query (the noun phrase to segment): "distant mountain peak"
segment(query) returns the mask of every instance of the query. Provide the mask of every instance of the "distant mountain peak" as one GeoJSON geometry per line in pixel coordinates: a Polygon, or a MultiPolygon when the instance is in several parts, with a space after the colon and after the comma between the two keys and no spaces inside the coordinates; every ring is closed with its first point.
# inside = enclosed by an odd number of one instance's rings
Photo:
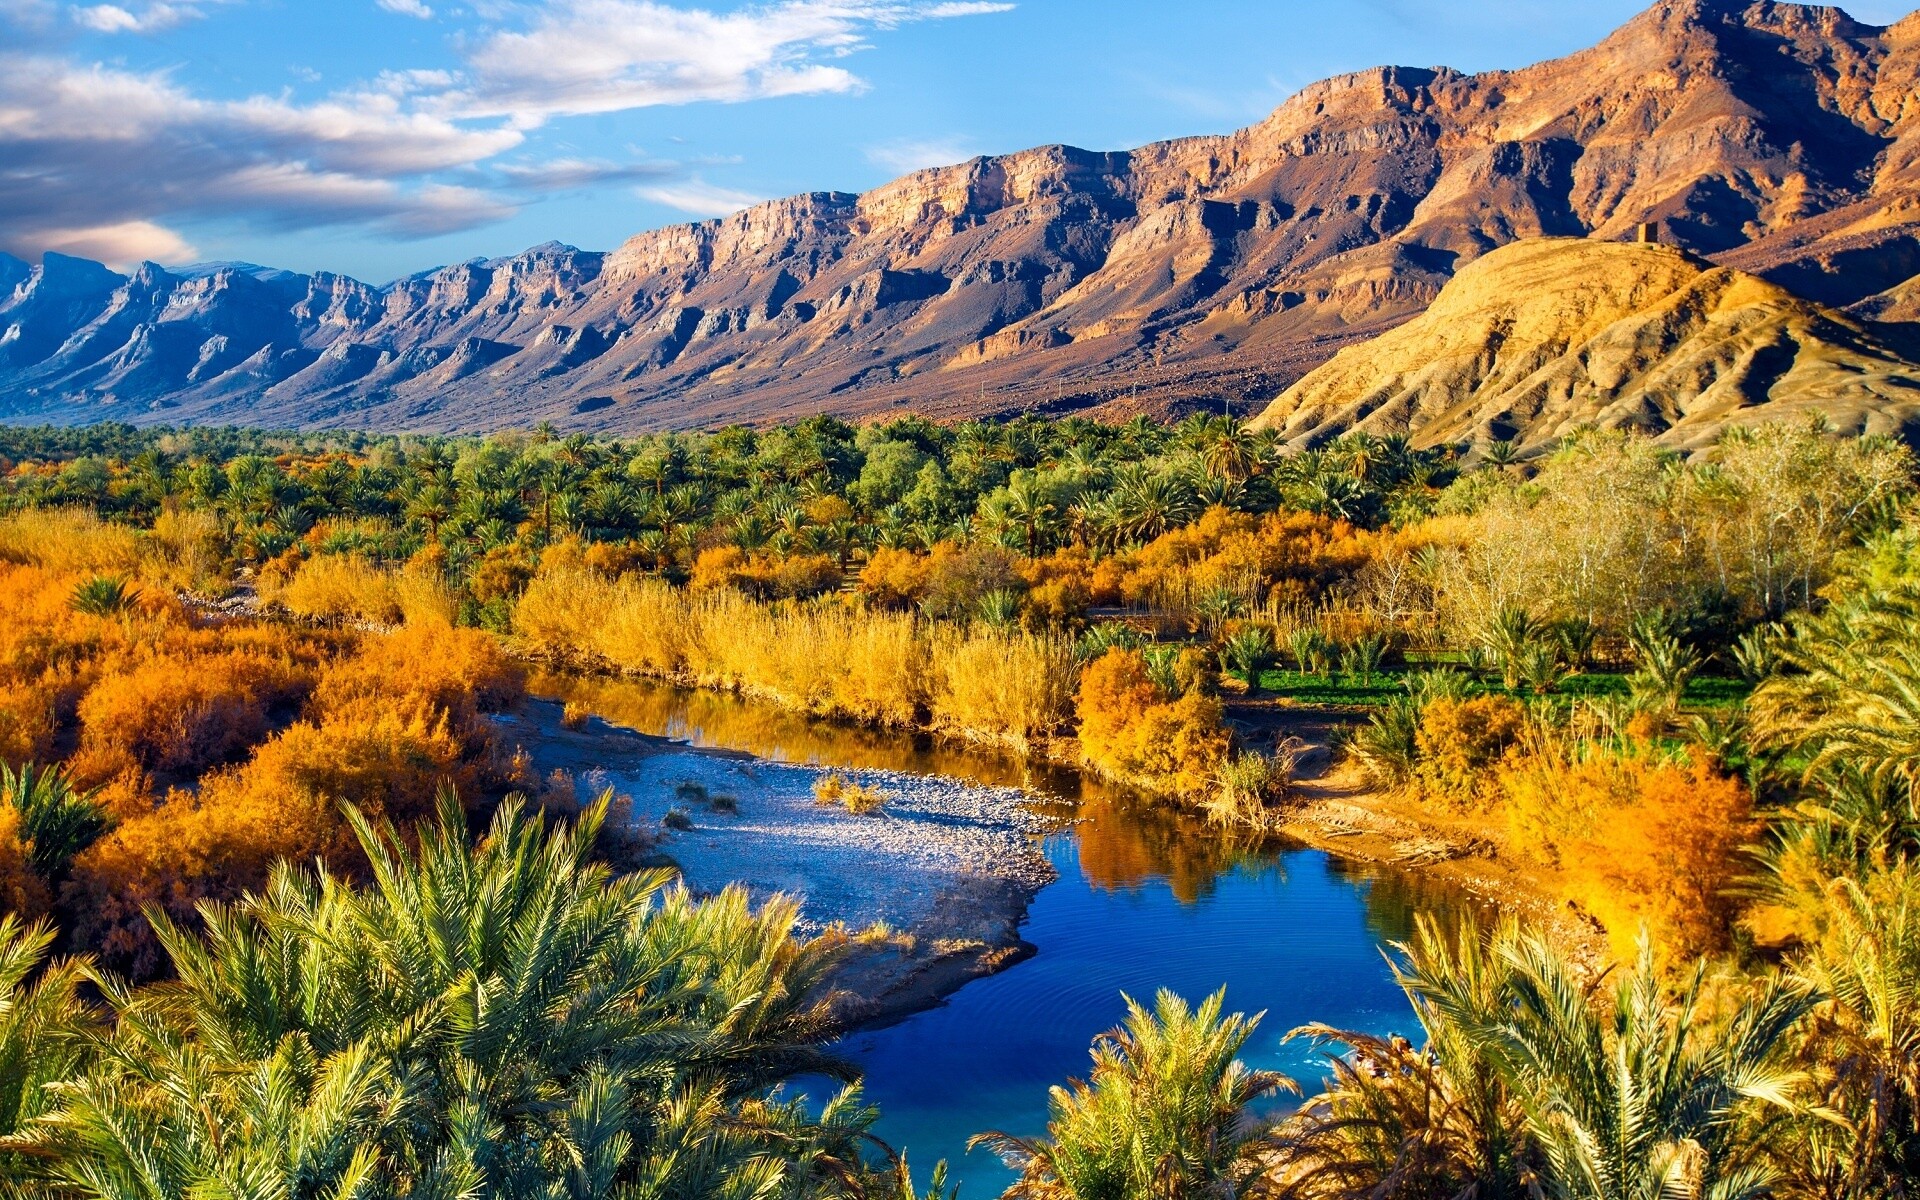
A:
{"type": "Polygon", "coordinates": [[[764,202],[722,218],[641,232],[605,254],[553,243],[371,285],[327,272],[278,274],[246,263],[179,268],[166,295],[114,297],[125,277],[51,256],[0,294],[0,411],[27,420],[151,419],[147,405],[164,400],[166,419],[449,429],[533,424],[628,430],[780,419],[823,411],[855,416],[915,410],[937,417],[1078,409],[1105,414],[1264,404],[1335,353],[1422,313],[1462,269],[1503,246],[1540,236],[1620,241],[1651,221],[1669,242],[1837,309],[1868,299],[1881,316],[1920,311],[1920,120],[1920,24],[1877,30],[1834,9],[1738,0],[1665,0],[1587,50],[1531,67],[1472,75],[1444,67],[1375,67],[1311,85],[1249,129],[1107,152],[1052,145],[918,171],[859,195],[821,190],[764,202]],[[243,277],[277,286],[208,288],[206,279],[243,277]]]}

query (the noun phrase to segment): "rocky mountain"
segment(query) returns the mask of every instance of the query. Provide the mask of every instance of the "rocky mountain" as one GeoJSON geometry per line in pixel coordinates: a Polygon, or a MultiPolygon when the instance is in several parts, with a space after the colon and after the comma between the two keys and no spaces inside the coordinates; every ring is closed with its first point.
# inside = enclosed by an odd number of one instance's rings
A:
{"type": "Polygon", "coordinates": [[[1256,421],[1304,447],[1346,430],[1410,434],[1419,445],[1510,439],[1524,449],[1554,441],[1579,425],[1639,428],[1680,449],[1708,445],[1728,424],[1822,416],[1844,432],[1920,433],[1920,368],[1900,356],[1865,325],[1759,278],[1665,246],[1538,238],[1495,250],[1462,269],[1423,314],[1370,342],[1348,347],[1287,390],[1256,421]]]}
{"type": "Polygon", "coordinates": [[[1834,8],[1733,0],[1663,0],[1592,49],[1526,69],[1471,75],[1443,68],[1379,67],[1314,84],[1249,129],[1102,154],[1057,145],[915,173],[865,194],[817,193],[764,203],[726,218],[642,233],[608,254],[549,244],[506,259],[465,263],[376,287],[334,274],[297,275],[238,264],[179,273],[148,265],[128,276],[54,254],[36,268],[0,255],[0,414],[12,419],[213,421],[450,429],[552,421],[563,427],[630,430],[910,408],[934,416],[1090,408],[1107,413],[1267,400],[1336,352],[1421,313],[1460,269],[1501,245],[1544,234],[1616,241],[1650,220],[1671,244],[1866,318],[1904,323],[1920,306],[1920,14],[1887,29],[1860,24],[1834,8]]]}

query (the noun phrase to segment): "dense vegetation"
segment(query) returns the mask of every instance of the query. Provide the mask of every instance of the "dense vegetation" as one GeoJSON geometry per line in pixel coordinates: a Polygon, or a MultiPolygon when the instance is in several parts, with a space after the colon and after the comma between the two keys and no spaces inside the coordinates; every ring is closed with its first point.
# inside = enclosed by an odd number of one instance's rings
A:
{"type": "Polygon", "coordinates": [[[1089,1079],[1059,1092],[1045,1139],[996,1138],[1032,1196],[1897,1196],[1920,1174],[1920,929],[1913,857],[1920,844],[1920,538],[1911,455],[1895,443],[1782,427],[1736,433],[1691,462],[1629,435],[1583,433],[1523,465],[1498,445],[1469,470],[1450,452],[1360,436],[1294,454],[1231,422],[805,425],[615,442],[533,435],[459,440],[102,429],[0,431],[0,903],[0,1122],[9,1184],[25,1196],[862,1196],[906,1187],[852,1094],[813,1110],[776,1090],[820,1063],[825,975],[843,938],[794,939],[791,911],[663,893],[660,878],[611,872],[602,813],[543,795],[484,714],[518,698],[525,655],[733,690],[877,728],[927,728],[1057,754],[1248,824],[1285,812],[1288,752],[1245,732],[1291,696],[1346,702],[1362,716],[1348,750],[1383,802],[1472,830],[1603,922],[1626,964],[1606,989],[1534,932],[1426,929],[1401,952],[1401,979],[1427,1033],[1425,1047],[1308,1029],[1344,1049],[1327,1091],[1285,1121],[1257,1116],[1282,1082],[1235,1065],[1249,1022],[1165,996],[1099,1045],[1089,1079]]]}

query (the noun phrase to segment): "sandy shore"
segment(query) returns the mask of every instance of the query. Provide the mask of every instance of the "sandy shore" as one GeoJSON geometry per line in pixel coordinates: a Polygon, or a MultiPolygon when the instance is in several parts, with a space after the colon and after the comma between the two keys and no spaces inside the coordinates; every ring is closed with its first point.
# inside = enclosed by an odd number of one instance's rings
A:
{"type": "Polygon", "coordinates": [[[776,762],[724,751],[698,749],[589,718],[578,730],[564,727],[558,703],[531,699],[500,720],[502,737],[526,749],[539,776],[565,771],[583,799],[608,787],[631,799],[631,826],[655,840],[657,853],[677,866],[690,889],[706,895],[739,883],[758,901],[781,892],[799,901],[804,929],[813,934],[836,924],[856,932],[882,923],[892,936],[864,940],[838,975],[841,1018],[849,1025],[880,1023],[932,1005],[967,982],[1032,954],[1018,932],[1033,896],[1056,876],[1037,843],[1051,823],[1025,807],[1029,797],[1018,789],[979,786],[943,777],[776,762]],[[815,801],[816,784],[828,774],[884,795],[883,807],[864,815],[815,801]]]}

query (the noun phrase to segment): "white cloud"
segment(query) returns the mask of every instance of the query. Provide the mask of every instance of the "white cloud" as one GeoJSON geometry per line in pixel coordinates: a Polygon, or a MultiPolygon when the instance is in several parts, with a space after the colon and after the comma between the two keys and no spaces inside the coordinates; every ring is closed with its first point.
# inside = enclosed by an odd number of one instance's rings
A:
{"type": "MultiPolygon", "coordinates": [[[[153,2],[140,7],[138,11],[115,4],[99,4],[74,7],[71,11],[74,20],[85,28],[102,33],[149,33],[162,31],[205,16],[204,3],[179,3],[153,2]]],[[[212,3],[222,3],[226,0],[206,0],[212,3]]]]}
{"type": "Polygon", "coordinates": [[[145,260],[173,263],[192,261],[198,255],[193,247],[175,232],[148,221],[137,220],[83,228],[56,228],[41,231],[33,241],[31,250],[50,250],[97,260],[122,271],[145,260]]]}
{"type": "Polygon", "coordinates": [[[533,190],[550,191],[577,189],[606,183],[644,179],[665,179],[680,174],[683,168],[680,163],[664,160],[617,163],[599,159],[557,158],[543,161],[506,164],[499,168],[500,173],[515,185],[533,190]]]}
{"type": "Polygon", "coordinates": [[[0,238],[30,250],[94,231],[121,249],[145,238],[160,256],[169,248],[154,231],[182,218],[234,217],[275,229],[358,223],[393,236],[415,237],[472,227],[510,214],[512,206],[477,188],[448,186],[431,176],[486,160],[520,144],[523,135],[504,127],[472,128],[404,108],[398,98],[380,93],[336,96],[308,106],[273,96],[214,102],[180,88],[163,75],[76,64],[48,56],[0,55],[0,238]]]}
{"type": "MultiPolygon", "coordinates": [[[[558,116],[615,112],[645,106],[852,91],[864,84],[838,61],[866,49],[870,34],[911,22],[1002,12],[1009,4],[915,0],[782,0],[726,11],[674,6],[661,0],[467,0],[483,28],[452,43],[465,59],[457,70],[389,70],[358,88],[308,103],[285,94],[214,100],[177,82],[173,74],[78,62],[52,50],[38,32],[51,20],[109,34],[155,32],[238,0],[133,0],[54,7],[48,0],[0,0],[7,32],[0,44],[0,242],[21,250],[90,245],[119,262],[133,256],[178,259],[190,249],[174,228],[184,223],[226,218],[275,229],[354,225],[396,237],[429,237],[501,219],[529,193],[645,180],[639,195],[701,217],[733,212],[762,198],[702,180],[695,165],[643,160],[626,163],[563,157],[498,164],[499,157],[526,144],[526,132],[558,116]]],[[[878,148],[917,161],[965,157],[958,145],[878,148]]],[[[375,0],[381,7],[410,16],[432,16],[430,0],[375,0]]]]}
{"type": "Polygon", "coordinates": [[[469,82],[441,97],[442,108],[472,116],[505,116],[525,128],[554,116],[612,112],[641,107],[702,101],[735,102],[768,97],[853,91],[863,85],[851,71],[818,59],[838,59],[866,47],[866,33],[915,21],[1002,11],[1007,5],[878,3],[843,0],[797,0],[728,12],[679,8],[649,0],[557,0],[539,10],[526,28],[494,32],[477,43],[469,58],[469,82]]]}
{"type": "Polygon", "coordinates": [[[761,202],[763,197],[710,184],[695,178],[682,182],[642,187],[635,190],[641,198],[701,217],[725,216],[761,202]]]}
{"type": "Polygon", "coordinates": [[[997,14],[1012,11],[1016,8],[1016,4],[991,2],[984,0],[963,0],[963,2],[936,3],[925,8],[922,15],[930,20],[979,15],[997,14]]]}
{"type": "Polygon", "coordinates": [[[866,147],[865,154],[869,161],[901,174],[932,167],[949,166],[966,161],[976,154],[965,138],[935,138],[931,139],[900,139],[866,147]]]}

